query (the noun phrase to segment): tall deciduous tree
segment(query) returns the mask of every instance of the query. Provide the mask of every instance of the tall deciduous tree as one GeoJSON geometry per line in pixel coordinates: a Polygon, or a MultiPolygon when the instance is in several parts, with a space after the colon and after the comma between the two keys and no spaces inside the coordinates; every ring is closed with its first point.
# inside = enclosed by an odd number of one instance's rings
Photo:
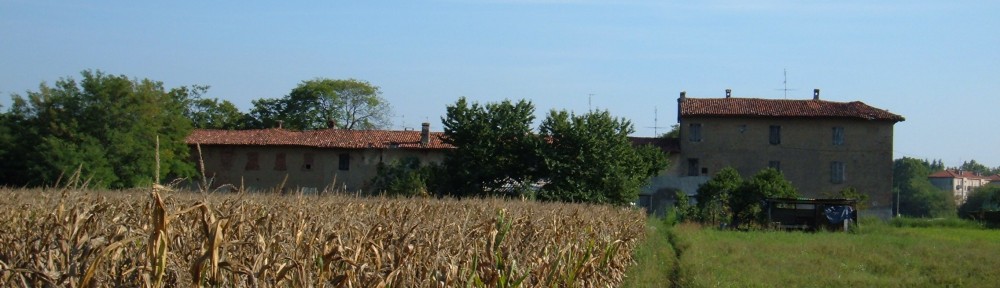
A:
{"type": "Polygon", "coordinates": [[[953,217],[956,212],[955,199],[949,192],[941,190],[931,184],[928,178],[930,171],[926,161],[905,157],[894,161],[893,170],[893,198],[898,203],[897,213],[904,215],[916,217],[953,217]]]}
{"type": "Polygon", "coordinates": [[[7,185],[53,185],[61,175],[72,173],[79,168],[83,178],[89,179],[92,186],[123,188],[150,184],[154,178],[156,137],[160,138],[161,177],[194,175],[193,166],[185,161],[189,151],[183,140],[191,130],[190,121],[183,116],[185,106],[182,100],[189,96],[187,89],[166,90],[162,83],[147,79],[139,80],[87,70],[82,72],[82,79],[79,83],[71,78],[60,79],[52,86],[42,83],[37,92],[28,92],[25,98],[15,94],[7,122],[19,128],[13,140],[17,157],[1,163],[3,170],[16,169],[20,172],[5,180],[7,185]]]}
{"type": "Polygon", "coordinates": [[[538,194],[538,199],[571,202],[581,202],[623,205],[631,202],[638,197],[638,192],[647,179],[666,167],[666,156],[656,149],[648,146],[635,148],[627,136],[635,131],[632,125],[628,120],[612,117],[608,111],[591,111],[582,115],[577,115],[564,111],[551,111],[540,127],[540,135],[544,141],[541,146],[543,162],[540,176],[549,181],[538,194]]]}
{"type": "Polygon", "coordinates": [[[241,129],[245,127],[246,115],[240,112],[238,108],[232,103],[227,100],[221,100],[214,98],[206,98],[202,97],[208,90],[209,86],[202,86],[197,85],[190,87],[183,87],[175,88],[176,92],[175,95],[179,97],[185,108],[183,112],[184,117],[190,119],[194,128],[209,129],[224,129],[228,130],[241,129]]]}
{"type": "Polygon", "coordinates": [[[698,187],[696,198],[697,202],[697,216],[701,221],[714,226],[720,223],[729,223],[732,219],[732,211],[729,205],[733,195],[739,192],[743,184],[743,180],[738,171],[731,167],[726,167],[721,170],[708,181],[698,187]]]}
{"type": "Polygon", "coordinates": [[[476,103],[471,104],[463,97],[454,104],[447,107],[446,117],[442,119],[445,135],[444,141],[459,148],[446,154],[444,165],[450,179],[448,187],[444,193],[461,196],[507,193],[522,188],[537,179],[538,156],[536,150],[538,139],[531,132],[534,109],[533,103],[524,100],[514,103],[508,100],[502,102],[483,105],[476,103]]]}
{"type": "Polygon", "coordinates": [[[342,80],[336,79],[317,78],[312,80],[303,81],[286,96],[279,99],[261,99],[253,102],[254,107],[249,114],[251,125],[260,128],[276,127],[277,121],[284,121],[283,127],[291,129],[306,130],[328,128],[329,124],[335,124],[337,128],[362,130],[369,129],[382,129],[391,126],[392,111],[388,101],[381,96],[380,88],[366,81],[351,79],[342,80]]]}

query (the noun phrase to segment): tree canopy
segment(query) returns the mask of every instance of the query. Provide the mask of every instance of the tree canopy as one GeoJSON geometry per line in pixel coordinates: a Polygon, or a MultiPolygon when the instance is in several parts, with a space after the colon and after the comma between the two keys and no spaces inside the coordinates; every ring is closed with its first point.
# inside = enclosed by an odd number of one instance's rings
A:
{"type": "Polygon", "coordinates": [[[442,120],[446,137],[444,141],[459,148],[446,154],[444,165],[450,178],[449,186],[444,193],[460,196],[510,192],[512,185],[521,188],[538,179],[537,170],[539,159],[536,150],[539,140],[530,132],[533,119],[534,107],[530,102],[523,100],[515,103],[508,100],[484,105],[469,103],[463,96],[453,105],[446,106],[447,114],[442,120]]]}
{"type": "Polygon", "coordinates": [[[445,129],[445,141],[459,148],[447,154],[443,166],[452,182],[446,193],[461,195],[519,195],[530,194],[542,200],[624,205],[636,199],[640,187],[645,184],[648,178],[666,167],[666,156],[660,151],[651,147],[633,147],[627,135],[633,132],[632,124],[626,120],[612,117],[607,111],[592,111],[582,115],[577,115],[564,111],[551,111],[541,125],[537,134],[532,131],[534,107],[530,102],[522,100],[518,102],[505,101],[483,105],[468,102],[464,97],[447,107],[447,116],[442,119],[445,129]],[[545,183],[540,189],[534,183],[545,183]]]}
{"type": "Polygon", "coordinates": [[[714,226],[720,223],[726,223],[733,227],[745,228],[765,226],[767,222],[763,200],[767,198],[797,198],[798,194],[794,187],[783,176],[779,171],[772,168],[763,169],[749,179],[743,179],[736,170],[730,167],[726,167],[721,170],[707,182],[699,186],[697,198],[698,202],[693,216],[703,222],[714,226]]]}
{"type": "Polygon", "coordinates": [[[666,167],[667,161],[662,152],[649,146],[634,147],[627,136],[635,131],[628,120],[612,117],[608,111],[591,111],[582,115],[577,115],[564,111],[551,111],[546,119],[541,123],[539,135],[544,139],[541,150],[543,159],[540,171],[542,178],[547,179],[547,183],[538,194],[538,199],[547,200],[573,202],[604,203],[622,205],[629,203],[638,197],[639,188],[646,183],[647,179],[666,167]]]}
{"type": "Polygon", "coordinates": [[[192,90],[185,88],[166,89],[161,82],[145,79],[130,79],[123,75],[109,75],[99,71],[86,70],[81,73],[82,79],[78,82],[71,78],[59,79],[52,87],[43,82],[37,91],[28,91],[26,97],[13,95],[13,105],[2,121],[9,139],[5,146],[0,164],[6,184],[35,186],[52,184],[79,169],[82,179],[88,179],[91,187],[132,187],[150,184],[154,179],[156,143],[157,136],[160,142],[160,177],[186,177],[194,174],[194,167],[185,161],[188,155],[188,149],[183,140],[191,130],[191,122],[182,115],[186,108],[184,99],[190,99],[192,90]]]}
{"type": "Polygon", "coordinates": [[[931,184],[928,178],[930,171],[928,163],[926,161],[905,157],[893,161],[893,200],[899,203],[897,209],[899,214],[915,217],[954,217],[956,210],[954,197],[949,192],[941,190],[931,184]]]}
{"type": "Polygon", "coordinates": [[[366,81],[351,79],[343,80],[339,79],[318,78],[302,82],[284,97],[275,99],[260,99],[253,101],[253,108],[248,114],[249,126],[255,128],[269,128],[277,126],[278,121],[282,121],[285,128],[300,130],[309,130],[329,128],[332,123],[337,128],[357,130],[382,129],[391,126],[392,111],[388,101],[381,96],[380,88],[366,81]]]}

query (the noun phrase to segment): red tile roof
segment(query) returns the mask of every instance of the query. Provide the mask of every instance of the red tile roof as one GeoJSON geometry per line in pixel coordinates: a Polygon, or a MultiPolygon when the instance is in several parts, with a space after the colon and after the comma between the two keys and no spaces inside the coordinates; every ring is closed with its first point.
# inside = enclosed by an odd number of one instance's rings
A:
{"type": "Polygon", "coordinates": [[[455,147],[442,142],[443,132],[431,132],[429,144],[425,147],[420,146],[421,131],[354,130],[332,129],[301,131],[292,131],[275,128],[273,129],[235,130],[217,130],[195,129],[185,140],[187,144],[216,145],[271,146],[302,146],[322,148],[334,148],[355,149],[374,148],[378,149],[395,148],[424,149],[450,149],[455,147]]]}
{"type": "Polygon", "coordinates": [[[858,101],[844,103],[820,100],[784,100],[774,99],[740,98],[685,98],[681,103],[681,116],[747,117],[821,117],[854,118],[869,120],[891,121],[895,122],[904,121],[904,117],[868,105],[858,101]]]}
{"type": "Polygon", "coordinates": [[[996,181],[1000,180],[1000,175],[978,175],[971,171],[942,170],[931,174],[927,177],[932,178],[957,178],[980,179],[985,179],[991,181],[996,181]]]}

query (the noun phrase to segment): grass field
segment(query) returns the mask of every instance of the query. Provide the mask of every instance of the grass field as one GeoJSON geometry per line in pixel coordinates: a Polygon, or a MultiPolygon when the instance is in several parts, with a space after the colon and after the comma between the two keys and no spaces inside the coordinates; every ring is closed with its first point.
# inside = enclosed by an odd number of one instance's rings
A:
{"type": "Polygon", "coordinates": [[[362,198],[343,196],[285,196],[261,194],[208,195],[193,193],[141,190],[131,191],[18,190],[0,189],[0,280],[0,287],[58,286],[63,287],[169,287],[198,285],[232,287],[596,287],[619,286],[632,262],[634,246],[643,238],[645,218],[641,210],[600,206],[478,199],[462,200],[362,198]]]}
{"type": "MultiPolygon", "coordinates": [[[[997,287],[1000,283],[1000,231],[977,228],[973,225],[943,224],[960,227],[935,227],[940,225],[912,222],[902,226],[933,226],[929,227],[901,227],[870,220],[857,231],[850,233],[822,232],[818,233],[757,231],[753,232],[725,231],[701,227],[695,224],[682,224],[672,228],[663,236],[676,251],[675,264],[663,266],[662,275],[674,275],[666,285],[645,284],[642,280],[628,279],[626,287],[902,287],[997,287]]],[[[650,255],[636,255],[640,267],[645,264],[650,255]]],[[[640,279],[648,276],[630,270],[629,275],[640,279]]],[[[640,243],[638,253],[648,253],[640,243]]],[[[670,259],[657,261],[670,263],[670,259]]]]}

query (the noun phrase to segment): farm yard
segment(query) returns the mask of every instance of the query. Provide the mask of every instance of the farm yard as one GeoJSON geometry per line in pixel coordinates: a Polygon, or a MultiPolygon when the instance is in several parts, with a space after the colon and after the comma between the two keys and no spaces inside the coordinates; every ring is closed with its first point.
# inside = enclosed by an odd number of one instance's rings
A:
{"type": "Polygon", "coordinates": [[[632,262],[633,248],[643,236],[645,219],[642,210],[601,206],[494,200],[443,200],[416,198],[358,198],[346,196],[285,196],[265,194],[206,194],[142,190],[128,192],[77,190],[0,190],[0,248],[0,286],[129,287],[152,287],[201,285],[235,287],[285,286],[378,287],[528,287],[549,286],[596,287],[619,286],[632,262]]]}

